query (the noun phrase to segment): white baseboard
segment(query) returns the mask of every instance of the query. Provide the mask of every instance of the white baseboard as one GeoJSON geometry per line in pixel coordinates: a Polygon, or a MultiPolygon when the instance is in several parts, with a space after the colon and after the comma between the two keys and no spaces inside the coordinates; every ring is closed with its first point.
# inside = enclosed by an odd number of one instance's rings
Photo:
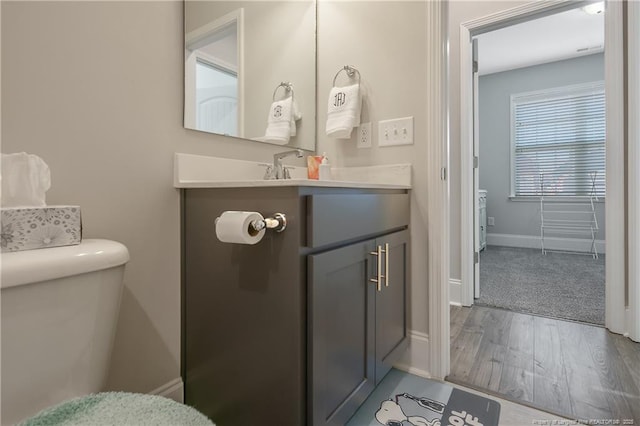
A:
{"type": "MultiPolygon", "coordinates": [[[[507,234],[487,233],[487,245],[491,245],[526,248],[532,248],[541,249],[541,242],[539,236],[525,235],[507,234]]],[[[568,251],[577,251],[588,252],[590,247],[590,239],[567,238],[555,237],[545,237],[545,246],[549,249],[568,251]]],[[[596,248],[599,254],[605,254],[605,240],[596,240],[596,248]]]]}
{"type": "Polygon", "coordinates": [[[150,394],[162,396],[176,401],[184,404],[184,385],[181,378],[177,378],[148,393],[150,394]]]}
{"type": "Polygon", "coordinates": [[[407,351],[404,355],[394,367],[400,370],[426,378],[431,378],[431,375],[429,371],[429,338],[427,334],[421,332],[410,330],[409,333],[409,347],[407,351]]]}
{"type": "Polygon", "coordinates": [[[449,278],[450,300],[450,304],[457,306],[462,306],[461,302],[461,298],[462,286],[461,280],[449,278]]]}

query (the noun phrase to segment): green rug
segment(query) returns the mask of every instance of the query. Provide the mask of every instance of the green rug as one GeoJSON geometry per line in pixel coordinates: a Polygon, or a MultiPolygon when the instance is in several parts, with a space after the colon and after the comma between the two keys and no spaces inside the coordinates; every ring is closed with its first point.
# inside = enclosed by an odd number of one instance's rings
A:
{"type": "Polygon", "coordinates": [[[106,392],[73,399],[44,410],[35,416],[23,421],[19,426],[68,426],[93,425],[97,426],[128,425],[143,426],[147,425],[186,426],[213,426],[213,422],[193,408],[161,396],[120,392],[106,392]]]}
{"type": "Polygon", "coordinates": [[[381,382],[349,421],[346,426],[439,426],[443,425],[464,426],[497,426],[499,421],[500,404],[493,400],[458,389],[448,384],[426,379],[394,369],[392,369],[381,382]]]}

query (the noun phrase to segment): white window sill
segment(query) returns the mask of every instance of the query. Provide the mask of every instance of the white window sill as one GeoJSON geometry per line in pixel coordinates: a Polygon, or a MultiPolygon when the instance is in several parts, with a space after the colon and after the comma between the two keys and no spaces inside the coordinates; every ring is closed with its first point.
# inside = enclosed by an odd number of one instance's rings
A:
{"type": "MultiPolygon", "coordinates": [[[[586,201],[589,201],[590,197],[584,196],[566,196],[562,197],[550,196],[546,196],[545,200],[549,201],[553,201],[571,203],[571,202],[582,203],[586,201]]],[[[509,201],[520,202],[531,202],[540,203],[540,196],[509,196],[509,201]]],[[[600,197],[594,200],[595,203],[605,203],[605,197],[600,197]]]]}

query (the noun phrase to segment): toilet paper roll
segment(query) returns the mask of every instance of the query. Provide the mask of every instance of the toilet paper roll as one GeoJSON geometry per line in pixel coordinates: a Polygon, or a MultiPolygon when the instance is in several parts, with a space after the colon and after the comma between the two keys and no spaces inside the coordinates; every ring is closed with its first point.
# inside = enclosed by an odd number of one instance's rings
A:
{"type": "Polygon", "coordinates": [[[217,238],[222,242],[244,244],[255,244],[261,241],[264,236],[265,232],[264,228],[257,232],[251,225],[251,222],[255,220],[264,220],[263,216],[259,213],[255,212],[233,211],[225,211],[216,221],[215,225],[217,238]]]}

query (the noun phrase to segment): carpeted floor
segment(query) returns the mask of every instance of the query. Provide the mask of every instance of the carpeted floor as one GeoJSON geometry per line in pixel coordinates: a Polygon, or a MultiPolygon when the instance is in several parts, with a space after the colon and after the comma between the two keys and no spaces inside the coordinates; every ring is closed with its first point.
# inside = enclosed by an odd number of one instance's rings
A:
{"type": "Polygon", "coordinates": [[[475,300],[477,304],[498,307],[520,312],[597,324],[604,325],[605,291],[605,259],[603,254],[598,260],[588,256],[559,253],[548,253],[544,256],[539,249],[533,249],[493,246],[488,246],[480,254],[480,298],[475,300]]]}

